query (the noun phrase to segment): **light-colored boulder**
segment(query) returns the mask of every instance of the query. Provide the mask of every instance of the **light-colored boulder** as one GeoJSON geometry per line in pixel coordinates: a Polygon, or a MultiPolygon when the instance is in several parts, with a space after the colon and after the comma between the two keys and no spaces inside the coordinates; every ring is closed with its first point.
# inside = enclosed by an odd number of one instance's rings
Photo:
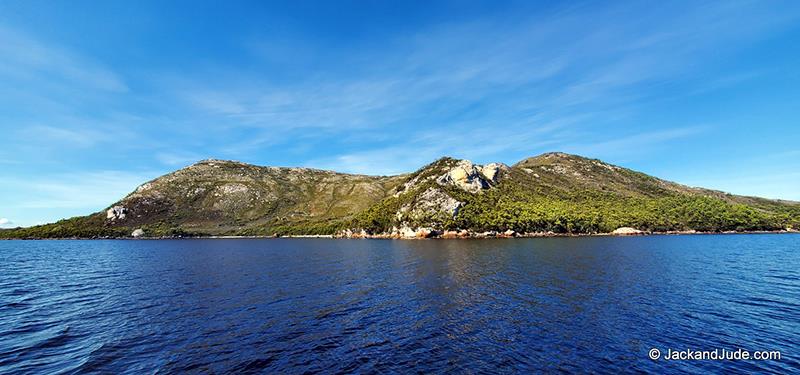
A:
{"type": "Polygon", "coordinates": [[[477,166],[467,160],[461,160],[452,168],[446,173],[442,175],[437,179],[437,183],[444,185],[449,184],[454,185],[463,190],[469,192],[474,193],[487,188],[491,185],[484,179],[477,166]]]}
{"type": "Polygon", "coordinates": [[[135,229],[131,234],[132,237],[137,238],[144,236],[145,233],[143,229],[139,228],[140,229],[135,229]]]}
{"type": "MultiPolygon", "coordinates": [[[[356,230],[349,229],[345,229],[340,231],[333,235],[334,238],[368,238],[368,233],[364,229],[356,230]]],[[[278,233],[274,236],[278,238],[278,233]]]]}
{"type": "Polygon", "coordinates": [[[433,228],[424,227],[416,228],[412,228],[407,225],[404,225],[399,228],[392,228],[391,234],[389,236],[392,238],[413,239],[418,238],[429,238],[434,236],[438,234],[433,228]]]}
{"type": "Polygon", "coordinates": [[[639,235],[644,234],[644,232],[640,230],[634,228],[628,227],[620,227],[612,232],[613,235],[639,235]]]}
{"type": "Polygon", "coordinates": [[[416,235],[417,231],[409,227],[404,225],[399,228],[397,232],[398,234],[401,238],[416,238],[416,235]]]}
{"type": "Polygon", "coordinates": [[[472,167],[471,163],[466,164],[462,163],[461,164],[448,172],[450,178],[454,181],[460,183],[468,183],[472,176],[472,167]]]}
{"type": "Polygon", "coordinates": [[[474,164],[468,160],[460,160],[458,163],[445,173],[437,178],[437,183],[444,185],[448,184],[454,185],[467,192],[475,193],[481,190],[490,188],[492,184],[498,182],[500,177],[501,171],[508,170],[507,166],[501,163],[491,163],[484,166],[474,164]]]}
{"type": "Polygon", "coordinates": [[[481,167],[479,165],[480,172],[486,180],[494,183],[498,182],[500,175],[501,171],[507,171],[509,167],[502,163],[490,163],[481,167]]]}
{"type": "Polygon", "coordinates": [[[113,221],[119,220],[123,220],[127,217],[126,216],[128,210],[125,207],[121,206],[113,206],[107,210],[107,219],[113,221]]]}

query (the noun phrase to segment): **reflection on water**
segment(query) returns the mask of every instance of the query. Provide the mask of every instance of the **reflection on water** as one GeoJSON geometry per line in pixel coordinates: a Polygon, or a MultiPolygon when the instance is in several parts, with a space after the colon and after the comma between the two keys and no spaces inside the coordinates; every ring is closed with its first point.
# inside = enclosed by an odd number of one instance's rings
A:
{"type": "Polygon", "coordinates": [[[396,372],[412,368],[422,372],[637,371],[662,372],[701,372],[730,370],[787,372],[800,369],[797,355],[800,335],[800,235],[737,235],[733,236],[662,236],[627,238],[553,238],[501,240],[434,240],[410,241],[292,239],[268,240],[53,241],[0,241],[0,372],[176,372],[396,372]],[[781,350],[781,361],[696,361],[678,362],[652,361],[646,357],[650,348],[710,350],[714,349],[781,350]]]}

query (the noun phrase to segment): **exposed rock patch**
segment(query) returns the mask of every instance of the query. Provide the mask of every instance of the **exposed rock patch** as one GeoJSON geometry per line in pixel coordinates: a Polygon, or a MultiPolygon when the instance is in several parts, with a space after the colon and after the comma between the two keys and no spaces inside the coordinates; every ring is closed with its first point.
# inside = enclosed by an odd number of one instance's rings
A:
{"type": "Polygon", "coordinates": [[[111,221],[124,220],[126,217],[128,211],[126,207],[120,206],[113,206],[106,211],[106,218],[111,221]]]}
{"type": "Polygon", "coordinates": [[[404,239],[425,238],[430,238],[438,236],[440,232],[438,232],[432,228],[428,227],[411,228],[411,227],[404,225],[399,228],[394,227],[390,233],[389,238],[400,238],[404,239]]]}
{"type": "Polygon", "coordinates": [[[508,168],[505,164],[499,163],[490,163],[480,168],[481,174],[488,180],[493,183],[498,181],[500,172],[508,170],[508,168]]]}
{"type": "Polygon", "coordinates": [[[219,193],[223,195],[240,194],[244,194],[248,192],[248,187],[242,184],[236,183],[229,183],[231,184],[226,184],[220,187],[219,193]]]}
{"type": "Polygon", "coordinates": [[[470,232],[466,230],[447,230],[442,233],[441,238],[449,239],[452,238],[469,238],[470,236],[470,232]]]}
{"type": "Polygon", "coordinates": [[[416,220],[443,215],[450,218],[454,218],[457,215],[459,208],[464,204],[438,189],[434,188],[429,188],[418,197],[413,203],[407,204],[400,208],[396,215],[398,219],[407,218],[407,219],[416,220]]]}
{"type": "Polygon", "coordinates": [[[438,177],[436,181],[442,185],[450,184],[468,192],[475,193],[481,190],[490,188],[494,183],[498,182],[501,172],[508,170],[508,167],[500,163],[491,163],[484,166],[474,164],[468,160],[460,160],[456,165],[444,174],[438,177]]]}
{"type": "Polygon", "coordinates": [[[142,193],[148,190],[152,187],[152,184],[150,183],[145,183],[141,185],[135,190],[135,193],[142,193]]]}
{"type": "Polygon", "coordinates": [[[517,232],[513,230],[509,229],[498,235],[498,236],[507,238],[516,237],[517,237],[517,232]]]}
{"type": "Polygon", "coordinates": [[[611,234],[616,235],[623,235],[621,236],[630,235],[641,235],[646,233],[642,231],[634,228],[628,227],[620,227],[612,232],[611,234]]]}

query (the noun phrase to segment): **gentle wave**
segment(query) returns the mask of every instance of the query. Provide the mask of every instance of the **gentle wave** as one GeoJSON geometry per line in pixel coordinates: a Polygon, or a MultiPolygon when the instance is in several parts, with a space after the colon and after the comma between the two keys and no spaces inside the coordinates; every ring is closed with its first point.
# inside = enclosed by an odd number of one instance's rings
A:
{"type": "Polygon", "coordinates": [[[286,373],[507,372],[791,372],[800,369],[796,354],[800,348],[800,235],[744,235],[740,236],[682,236],[622,238],[556,238],[476,241],[284,240],[81,241],[1,241],[0,248],[0,373],[286,373]],[[650,348],[709,350],[717,349],[778,350],[785,356],[780,361],[651,361],[647,356],[650,348]]]}

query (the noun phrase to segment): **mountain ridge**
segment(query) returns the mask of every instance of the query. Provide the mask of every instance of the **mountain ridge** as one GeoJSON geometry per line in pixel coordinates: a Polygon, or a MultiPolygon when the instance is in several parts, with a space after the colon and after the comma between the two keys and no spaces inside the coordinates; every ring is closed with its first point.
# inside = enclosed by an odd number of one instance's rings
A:
{"type": "Polygon", "coordinates": [[[391,176],[352,174],[314,168],[259,166],[231,160],[205,159],[144,183],[103,211],[36,227],[0,230],[0,238],[107,237],[150,236],[199,236],[222,235],[257,236],[286,235],[338,235],[342,236],[425,237],[459,233],[511,233],[594,234],[611,232],[620,227],[630,227],[645,232],[789,230],[800,227],[800,202],[733,195],[720,191],[683,185],[595,159],[559,152],[550,152],[520,160],[511,166],[501,163],[475,164],[468,160],[442,157],[414,172],[391,176]]]}

